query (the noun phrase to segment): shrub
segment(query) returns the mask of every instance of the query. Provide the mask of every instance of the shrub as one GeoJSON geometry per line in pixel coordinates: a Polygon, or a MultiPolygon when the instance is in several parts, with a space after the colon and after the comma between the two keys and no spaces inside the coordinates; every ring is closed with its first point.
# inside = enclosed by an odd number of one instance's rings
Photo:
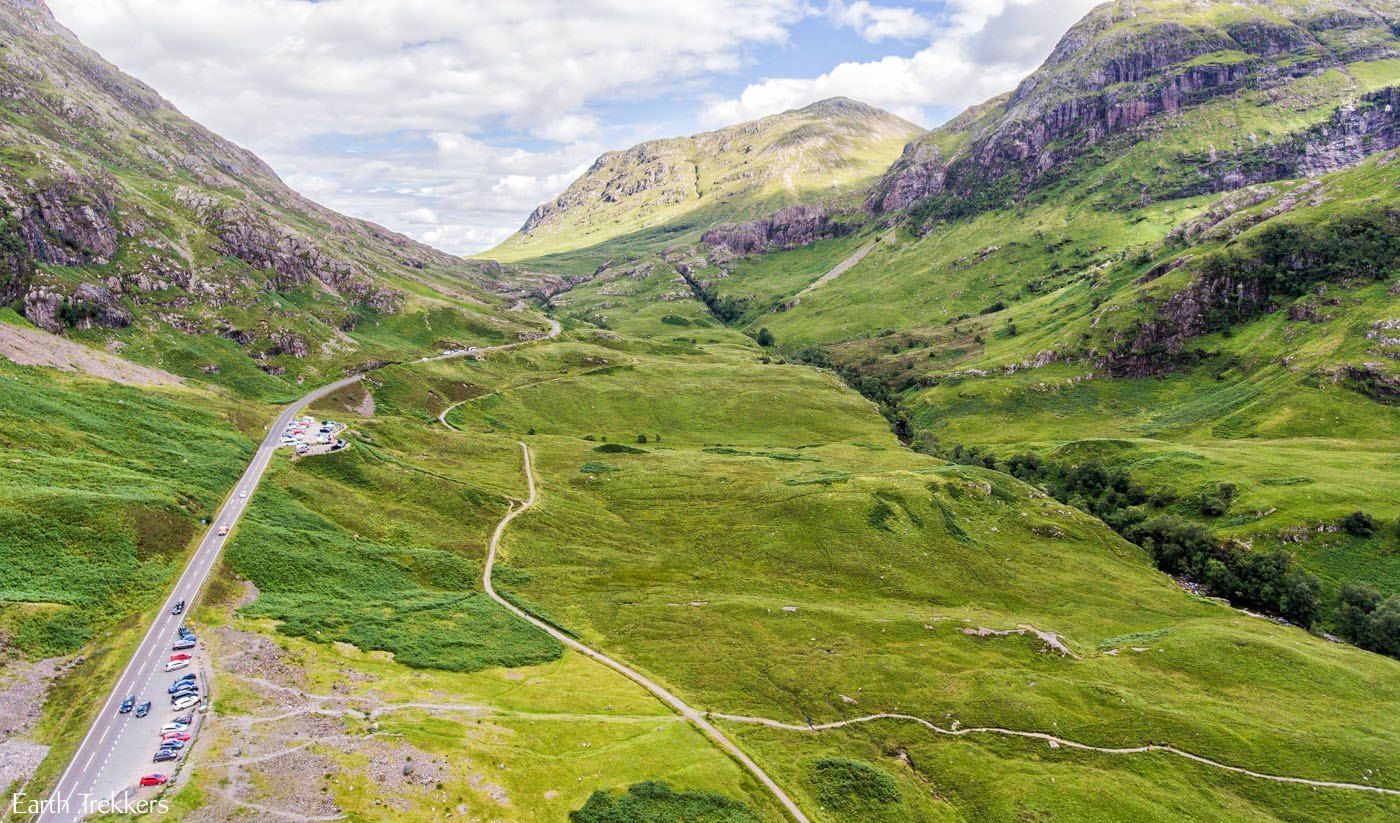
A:
{"type": "Polygon", "coordinates": [[[767,347],[774,345],[775,339],[771,332],[765,327],[760,329],[757,335],[756,340],[760,346],[767,347]]]}
{"type": "Polygon", "coordinates": [[[1370,515],[1362,511],[1355,511],[1342,518],[1340,522],[1341,528],[1349,534],[1363,538],[1370,538],[1376,532],[1376,523],[1370,515]]]}
{"type": "Polygon", "coordinates": [[[1342,587],[1339,598],[1340,604],[1335,622],[1339,634],[1362,648],[1400,658],[1400,597],[1393,595],[1382,600],[1380,595],[1373,587],[1357,584],[1347,584],[1342,587]]]}
{"type": "Polygon", "coordinates": [[[1208,517],[1218,517],[1229,511],[1229,502],[1221,497],[1207,493],[1201,495],[1198,501],[1198,509],[1201,515],[1208,517]]]}
{"type": "Polygon", "coordinates": [[[625,794],[616,797],[606,790],[597,790],[589,798],[583,807],[568,814],[570,823],[722,823],[758,823],[762,819],[757,812],[742,802],[716,793],[692,791],[676,792],[667,785],[659,782],[645,782],[631,786],[625,794]]]}
{"type": "Polygon", "coordinates": [[[824,807],[846,812],[857,812],[871,805],[896,802],[900,799],[896,783],[892,777],[884,771],[862,762],[840,757],[826,757],[816,762],[811,771],[811,781],[815,788],[818,800],[824,807]]]}
{"type": "Polygon", "coordinates": [[[644,454],[644,450],[638,449],[624,444],[616,443],[605,443],[595,447],[592,450],[599,453],[608,454],[644,454]]]}

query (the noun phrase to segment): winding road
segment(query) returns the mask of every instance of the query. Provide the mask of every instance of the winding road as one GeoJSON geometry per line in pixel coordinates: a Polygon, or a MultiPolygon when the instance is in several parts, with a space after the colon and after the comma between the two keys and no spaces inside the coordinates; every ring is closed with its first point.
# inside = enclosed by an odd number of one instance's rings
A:
{"type": "MultiPolygon", "coordinates": [[[[228,495],[145,634],[51,792],[45,797],[37,819],[42,823],[80,820],[98,810],[94,805],[125,796],[144,772],[172,771],[175,763],[154,767],[150,759],[158,744],[157,729],[171,716],[164,684],[176,676],[162,671],[167,653],[185,616],[170,613],[175,603],[182,600],[192,608],[239,520],[254,498],[254,493],[280,443],[281,434],[302,408],[363,379],[362,372],[314,389],[283,409],[271,426],[233,490],[228,495]],[[151,700],[153,707],[150,717],[139,719],[116,711],[125,697],[134,696],[137,703],[151,700]],[[227,524],[231,527],[228,535],[219,535],[217,526],[227,524]]],[[[559,321],[549,318],[550,330],[539,338],[477,349],[476,353],[502,352],[560,335],[559,321]]],[[[465,351],[418,358],[414,363],[432,362],[468,356],[465,351]]]]}
{"type": "Polygon", "coordinates": [[[524,442],[520,442],[529,497],[518,506],[512,505],[491,536],[483,576],[483,586],[488,596],[513,614],[545,632],[566,646],[614,670],[643,687],[694,725],[742,765],[767,788],[792,817],[801,823],[809,823],[808,819],[797,805],[763,769],[708,720],[705,714],[693,708],[656,682],[622,663],[581,643],[548,623],[533,616],[497,593],[492,582],[492,573],[501,537],[512,520],[535,505],[538,496],[529,447],[524,442]]]}

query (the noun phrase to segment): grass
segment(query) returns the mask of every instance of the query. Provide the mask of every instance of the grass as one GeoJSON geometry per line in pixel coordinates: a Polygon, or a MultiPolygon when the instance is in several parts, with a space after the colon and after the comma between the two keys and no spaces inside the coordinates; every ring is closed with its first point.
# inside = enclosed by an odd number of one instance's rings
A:
{"type": "Polygon", "coordinates": [[[73,653],[116,621],[153,606],[183,562],[188,548],[251,454],[253,443],[237,425],[261,411],[191,391],[147,391],[44,370],[7,365],[0,374],[0,589],[0,630],[18,650],[33,657],[73,653]]]}
{"type": "MultiPolygon", "coordinates": [[[[610,373],[610,381],[632,381],[633,391],[597,393],[588,378],[554,381],[546,401],[553,430],[530,437],[543,494],[537,508],[511,526],[503,547],[505,561],[532,574],[518,589],[574,634],[639,668],[706,710],[816,721],[894,710],[961,722],[1049,730],[1086,742],[1121,746],[1161,739],[1228,762],[1306,776],[1380,780],[1382,752],[1400,745],[1400,737],[1376,711],[1396,663],[1190,597],[1153,569],[1146,556],[1096,523],[998,474],[943,464],[899,450],[870,406],[855,403],[840,435],[802,427],[800,413],[748,420],[744,444],[793,450],[817,465],[770,459],[751,449],[715,449],[705,409],[737,382],[717,365],[739,368],[740,353],[712,346],[712,363],[673,376],[666,404],[692,407],[689,414],[668,414],[661,447],[609,459],[618,472],[580,473],[595,445],[580,438],[587,428],[649,409],[646,368],[610,373]],[[1023,623],[1060,634],[1082,660],[1046,655],[1033,637],[969,638],[961,627],[1013,628],[1023,623]],[[1106,655],[1100,644],[1143,643],[1148,651],[1106,655]],[[802,485],[819,471],[826,482],[802,485]]],[[[1161,772],[1175,789],[1151,792],[1141,805],[1159,815],[1175,803],[1171,795],[1199,778],[1198,768],[1150,758],[1148,765],[1061,754],[1067,766],[1047,766],[1022,743],[936,743],[954,761],[967,746],[969,771],[984,747],[1034,780],[1080,769],[1102,776],[1035,799],[1052,814],[1084,812],[1108,780],[1161,772]]],[[[1207,817],[1270,809],[1287,794],[1212,774],[1200,806],[1207,817]]],[[[812,399],[806,370],[748,361],[749,381],[771,381],[771,406],[799,410],[812,399]]],[[[1003,791],[971,780],[942,809],[1006,811],[1003,791]]],[[[1320,818],[1337,809],[1378,817],[1389,802],[1347,796],[1306,804],[1302,817],[1320,818]]],[[[535,403],[522,403],[490,412],[512,433],[541,424],[535,403]]],[[[760,761],[779,770],[803,744],[789,733],[760,752],[760,761]]],[[[883,751],[929,747],[922,731],[891,732],[883,751]]],[[[814,793],[805,771],[785,771],[787,789],[814,793]]],[[[462,422],[477,438],[500,437],[466,410],[462,422]]],[[[823,755],[870,761],[860,744],[823,755]]],[[[891,819],[917,819],[909,807],[891,804],[891,819]]],[[[933,767],[914,766],[919,778],[937,781],[933,767]]],[[[746,740],[769,733],[739,731],[746,740]]]]}

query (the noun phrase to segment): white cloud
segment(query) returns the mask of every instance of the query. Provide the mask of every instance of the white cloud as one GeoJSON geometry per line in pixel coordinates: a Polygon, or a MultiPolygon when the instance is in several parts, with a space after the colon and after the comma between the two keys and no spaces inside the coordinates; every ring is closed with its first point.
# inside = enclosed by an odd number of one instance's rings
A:
{"type": "Polygon", "coordinates": [[[459,251],[479,249],[507,236],[538,202],[556,193],[560,175],[576,169],[601,149],[602,127],[587,104],[739,68],[749,47],[784,43],[789,25],[809,12],[800,0],[689,0],[681,4],[640,0],[361,0],[49,0],[58,19],[111,61],[150,84],[196,120],[259,153],[309,197],[459,251]],[[492,134],[528,135],[563,147],[521,151],[486,143],[492,134]],[[407,211],[427,204],[441,219],[431,231],[407,211]],[[447,136],[424,149],[423,137],[434,132],[447,136]],[[345,162],[352,147],[361,159],[345,162]],[[440,192],[436,201],[422,191],[440,192]]]}
{"type": "MultiPolygon", "coordinates": [[[[855,98],[887,109],[920,123],[925,121],[928,108],[965,108],[1011,88],[1047,56],[1063,32],[1101,0],[948,0],[944,14],[937,24],[909,9],[882,9],[887,13],[897,11],[908,15],[885,17],[885,21],[904,20],[910,30],[928,24],[928,45],[909,57],[893,56],[874,61],[841,63],[820,76],[806,78],[774,78],[748,85],[737,97],[712,101],[702,117],[710,126],[760,117],[837,95],[855,98]]],[[[861,10],[866,4],[860,2],[833,8],[832,15],[844,15],[866,37],[899,30],[900,22],[883,22],[875,12],[861,10]]]]}
{"type": "Polygon", "coordinates": [[[58,19],[106,57],[156,88],[193,118],[264,156],[295,189],[335,209],[367,218],[454,252],[483,250],[509,235],[535,206],[560,192],[602,151],[656,135],[656,124],[616,124],[597,104],[701,94],[709,78],[751,65],[754,49],[784,47],[792,24],[815,14],[869,42],[928,43],[914,55],[840,64],[816,77],[775,78],[753,83],[732,99],[711,101],[696,127],[728,124],[843,94],[922,122],[930,106],[966,106],[1012,86],[1094,0],[888,0],[686,0],[216,0],[48,0],[58,19]]]}
{"type": "Polygon", "coordinates": [[[857,31],[863,39],[873,42],[889,39],[904,40],[919,39],[935,32],[936,22],[909,7],[882,7],[873,5],[865,0],[859,0],[849,4],[835,0],[828,9],[828,14],[837,24],[849,27],[857,31]]]}

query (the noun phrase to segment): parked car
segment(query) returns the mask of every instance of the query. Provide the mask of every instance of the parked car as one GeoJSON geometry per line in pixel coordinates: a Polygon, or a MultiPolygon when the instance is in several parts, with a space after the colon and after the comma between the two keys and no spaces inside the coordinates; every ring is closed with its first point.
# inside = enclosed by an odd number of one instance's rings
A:
{"type": "Polygon", "coordinates": [[[188,694],[198,694],[199,690],[197,685],[193,683],[186,683],[172,688],[169,693],[172,701],[176,700],[188,694]]]}
{"type": "Polygon", "coordinates": [[[186,652],[179,652],[170,656],[170,660],[174,661],[177,660],[192,660],[192,655],[186,652]]]}
{"type": "Polygon", "coordinates": [[[135,696],[129,696],[123,700],[119,707],[119,714],[125,714],[131,712],[135,705],[135,696]]]}
{"type": "Polygon", "coordinates": [[[169,750],[178,751],[183,749],[186,745],[184,741],[171,739],[163,741],[160,748],[164,750],[169,750]]]}
{"type": "Polygon", "coordinates": [[[172,707],[178,711],[183,710],[197,706],[201,701],[200,697],[196,695],[191,695],[178,699],[172,707]]]}
{"type": "Polygon", "coordinates": [[[181,731],[171,731],[162,735],[162,740],[165,741],[175,740],[182,741],[188,741],[192,738],[187,732],[181,731]]]}
{"type": "Polygon", "coordinates": [[[178,733],[176,732],[182,733],[189,727],[189,723],[169,722],[162,726],[160,730],[160,734],[178,733]]]}
{"type": "MultiPolygon", "coordinates": [[[[171,645],[172,651],[181,651],[196,648],[196,639],[182,639],[171,645]]],[[[189,656],[182,656],[176,655],[171,657],[171,662],[189,661],[189,656]]]]}
{"type": "Polygon", "coordinates": [[[171,611],[171,615],[179,615],[183,613],[186,605],[185,600],[181,599],[174,604],[171,611]]]}
{"type": "Polygon", "coordinates": [[[190,664],[190,660],[177,660],[173,661],[166,662],[164,669],[166,672],[175,671],[182,668],[188,667],[190,664]]]}
{"type": "Polygon", "coordinates": [[[179,757],[177,751],[162,749],[157,752],[153,758],[153,762],[166,762],[175,760],[179,757]]]}
{"type": "Polygon", "coordinates": [[[193,681],[197,679],[197,674],[193,672],[189,672],[176,678],[172,683],[177,684],[188,681],[193,681]]]}
{"type": "Polygon", "coordinates": [[[136,707],[135,712],[135,717],[142,718],[148,715],[152,705],[151,701],[145,701],[136,707]]]}
{"type": "Polygon", "coordinates": [[[146,774],[140,778],[139,785],[145,787],[163,785],[169,781],[166,775],[158,773],[146,774]]]}

